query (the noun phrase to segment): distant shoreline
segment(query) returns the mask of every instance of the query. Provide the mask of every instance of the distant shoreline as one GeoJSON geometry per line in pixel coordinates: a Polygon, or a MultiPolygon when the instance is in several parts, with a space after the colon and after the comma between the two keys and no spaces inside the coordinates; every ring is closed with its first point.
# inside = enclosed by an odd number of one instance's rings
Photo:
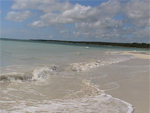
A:
{"type": "Polygon", "coordinates": [[[150,44],[144,43],[123,43],[109,42],[101,42],[87,41],[72,41],[58,40],[51,40],[37,39],[30,39],[26,40],[18,39],[12,39],[4,38],[0,38],[0,40],[5,40],[18,41],[22,41],[37,42],[48,42],[46,43],[54,42],[70,44],[81,44],[92,45],[96,45],[109,46],[124,47],[137,48],[141,48],[150,49],[150,44]]]}

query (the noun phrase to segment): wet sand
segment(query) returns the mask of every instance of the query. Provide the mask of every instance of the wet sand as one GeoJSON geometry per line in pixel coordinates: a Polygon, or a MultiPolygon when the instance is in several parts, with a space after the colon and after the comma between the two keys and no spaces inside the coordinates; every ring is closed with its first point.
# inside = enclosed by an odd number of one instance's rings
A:
{"type": "MultiPolygon", "coordinates": [[[[133,105],[135,109],[134,112],[135,113],[150,113],[150,100],[149,102],[150,96],[149,98],[150,90],[150,85],[149,81],[150,77],[150,70],[149,70],[146,72],[142,73],[142,76],[140,73],[138,74],[132,78],[127,80],[121,81],[120,80],[119,85],[120,87],[114,90],[106,91],[106,93],[112,95],[114,97],[118,98],[127,102],[133,105]]],[[[144,53],[136,52],[123,52],[124,55],[132,55],[137,58],[139,58],[136,60],[145,59],[148,63],[149,65],[149,61],[150,55],[148,53],[142,52],[144,53]]],[[[133,61],[132,63],[134,63],[133,61]]]]}
{"type": "Polygon", "coordinates": [[[147,74],[145,75],[138,76],[132,79],[120,82],[119,84],[120,86],[119,88],[114,90],[106,91],[106,93],[112,95],[114,97],[118,98],[127,102],[133,105],[135,109],[134,113],[149,113],[149,77],[147,74]]]}
{"type": "Polygon", "coordinates": [[[150,59],[150,53],[148,52],[143,52],[142,51],[140,52],[141,51],[137,52],[132,51],[134,52],[128,51],[126,51],[121,54],[126,55],[131,55],[137,58],[144,59],[150,59]]]}

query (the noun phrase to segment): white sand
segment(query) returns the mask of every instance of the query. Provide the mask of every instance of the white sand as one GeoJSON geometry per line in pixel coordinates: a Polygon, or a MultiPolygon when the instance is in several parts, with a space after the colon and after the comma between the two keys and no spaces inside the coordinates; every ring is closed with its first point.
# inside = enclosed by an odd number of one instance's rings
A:
{"type": "MultiPolygon", "coordinates": [[[[141,75],[140,73],[136,76],[131,79],[119,82],[120,87],[119,88],[114,90],[106,91],[106,93],[118,98],[124,100],[129,103],[133,105],[135,109],[134,113],[150,113],[150,96],[149,98],[150,90],[150,82],[149,84],[150,76],[150,70],[141,75]]],[[[148,63],[149,62],[150,56],[149,52],[141,51],[126,51],[121,54],[126,55],[132,55],[137,58],[143,59],[147,59],[148,63]]],[[[134,63],[133,61],[132,63],[134,63]]]]}
{"type": "Polygon", "coordinates": [[[150,59],[150,55],[149,52],[137,51],[139,52],[133,51],[126,51],[121,54],[126,55],[131,55],[137,58],[144,59],[150,59]]]}
{"type": "Polygon", "coordinates": [[[120,86],[118,89],[114,90],[106,91],[106,93],[112,95],[114,97],[118,98],[127,102],[133,105],[135,109],[134,113],[149,113],[149,105],[150,107],[149,102],[149,77],[146,73],[145,75],[138,76],[132,79],[124,81],[119,82],[120,86]]]}

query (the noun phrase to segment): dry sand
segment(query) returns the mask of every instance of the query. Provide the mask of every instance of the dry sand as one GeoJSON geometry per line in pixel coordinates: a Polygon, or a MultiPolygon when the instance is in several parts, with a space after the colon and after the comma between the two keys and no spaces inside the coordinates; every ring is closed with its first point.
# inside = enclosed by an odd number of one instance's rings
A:
{"type": "MultiPolygon", "coordinates": [[[[150,85],[149,81],[150,71],[149,69],[146,73],[145,71],[142,75],[139,74],[130,79],[122,81],[119,82],[120,87],[119,88],[114,90],[106,91],[106,93],[112,95],[114,97],[118,98],[127,102],[133,105],[135,109],[134,113],[150,113],[150,100],[149,102],[150,96],[149,98],[150,90],[150,85]]],[[[150,59],[150,57],[149,52],[130,52],[127,51],[122,53],[122,54],[127,55],[132,55],[137,58],[146,59],[150,59]]],[[[148,62],[150,61],[148,60],[147,60],[148,62]]]]}

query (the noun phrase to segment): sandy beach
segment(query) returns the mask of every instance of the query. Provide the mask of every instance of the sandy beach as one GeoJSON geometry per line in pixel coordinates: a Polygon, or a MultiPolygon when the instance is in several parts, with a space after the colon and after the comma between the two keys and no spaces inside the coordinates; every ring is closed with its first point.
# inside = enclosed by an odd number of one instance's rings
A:
{"type": "Polygon", "coordinates": [[[137,58],[144,59],[150,59],[150,54],[147,52],[140,51],[136,52],[132,51],[126,51],[121,54],[126,55],[131,55],[137,58]]]}
{"type": "MultiPolygon", "coordinates": [[[[149,78],[150,72],[148,69],[146,73],[145,71],[142,75],[139,73],[135,76],[133,78],[122,81],[119,82],[120,87],[114,90],[107,91],[105,92],[115,97],[130,103],[134,106],[134,113],[148,113],[150,112],[149,107],[150,109],[149,98],[149,78]]],[[[148,52],[124,52],[121,54],[128,55],[132,55],[137,58],[135,61],[129,62],[132,64],[137,64],[134,62],[138,62],[139,60],[143,60],[143,64],[146,61],[149,66],[149,61],[150,55],[148,55],[148,52]]]]}
{"type": "Polygon", "coordinates": [[[89,46],[88,50],[86,46],[52,44],[31,42],[15,41],[3,41],[2,45],[4,53],[2,58],[2,73],[0,76],[0,92],[1,96],[0,101],[1,107],[0,112],[12,112],[16,113],[29,112],[34,113],[32,112],[65,113],[98,113],[102,112],[109,113],[132,113],[134,108],[135,109],[134,113],[149,113],[149,67],[149,51],[147,50],[139,51],[139,49],[135,49],[111,47],[107,47],[103,46],[101,47],[89,46]]]}
{"type": "Polygon", "coordinates": [[[120,82],[119,85],[121,86],[117,89],[108,91],[105,92],[113,96],[114,97],[124,100],[127,102],[131,103],[134,107],[135,109],[134,113],[149,113],[149,76],[146,75],[149,73],[146,74],[142,76],[138,76],[132,79],[120,82]]]}

